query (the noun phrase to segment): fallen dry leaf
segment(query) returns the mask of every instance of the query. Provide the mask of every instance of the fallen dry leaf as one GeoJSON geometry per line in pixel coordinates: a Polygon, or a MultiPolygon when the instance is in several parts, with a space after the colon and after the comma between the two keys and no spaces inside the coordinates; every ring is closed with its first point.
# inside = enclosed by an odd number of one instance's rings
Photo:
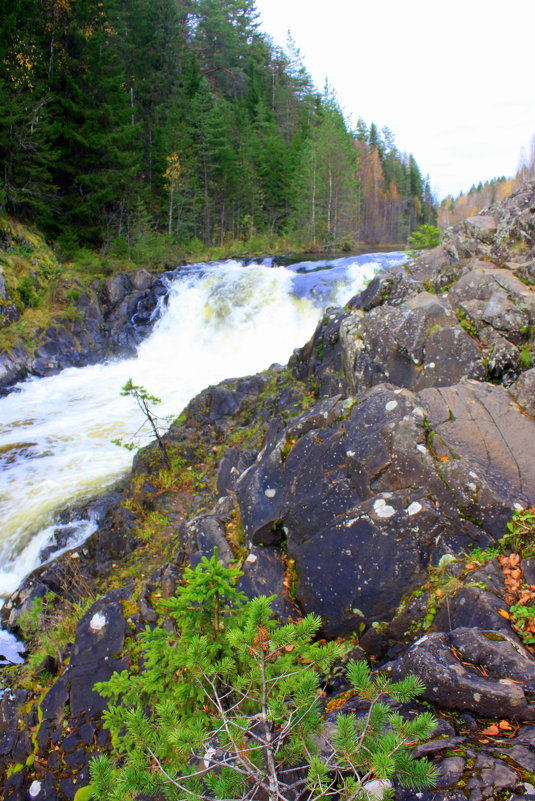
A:
{"type": "Polygon", "coordinates": [[[511,731],[514,729],[513,728],[509,722],[505,720],[501,720],[498,725],[501,730],[506,731],[511,731]]]}
{"type": "Polygon", "coordinates": [[[498,726],[495,724],[491,724],[491,725],[481,731],[480,734],[490,736],[494,736],[498,735],[500,731],[498,726]]]}
{"type": "Polygon", "coordinates": [[[519,581],[521,577],[522,574],[520,569],[519,568],[515,568],[513,569],[512,569],[510,574],[512,579],[516,580],[514,581],[519,581]]]}

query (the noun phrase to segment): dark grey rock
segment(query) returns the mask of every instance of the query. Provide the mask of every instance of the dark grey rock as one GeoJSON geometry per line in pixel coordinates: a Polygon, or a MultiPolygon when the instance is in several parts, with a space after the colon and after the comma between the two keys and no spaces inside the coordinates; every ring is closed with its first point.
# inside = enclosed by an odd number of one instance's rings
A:
{"type": "Polygon", "coordinates": [[[450,290],[448,299],[451,304],[464,312],[477,327],[489,325],[514,343],[519,344],[525,341],[524,331],[535,319],[535,294],[515,276],[509,272],[493,265],[482,265],[465,273],[450,290]]]}
{"type": "Polygon", "coordinates": [[[210,408],[210,413],[209,417],[210,421],[214,421],[220,418],[232,415],[236,413],[240,410],[243,399],[243,394],[223,387],[215,387],[211,389],[210,408]]]}
{"type": "Polygon", "coordinates": [[[77,770],[83,766],[88,764],[91,757],[84,748],[80,748],[75,751],[71,753],[65,755],[65,762],[72,770],[77,770]]]}
{"type": "Polygon", "coordinates": [[[107,302],[113,306],[120,302],[132,289],[132,283],[128,275],[122,274],[116,274],[107,279],[104,286],[107,302]]]}
{"type": "MultiPolygon", "coordinates": [[[[436,615],[431,628],[435,631],[450,631],[461,627],[486,629],[496,632],[505,631],[506,622],[500,611],[507,611],[507,606],[503,598],[479,587],[470,586],[471,578],[466,579],[468,586],[464,586],[451,596],[446,597],[436,615]]],[[[518,639],[509,629],[506,635],[519,643],[518,639]]]]}
{"type": "Polygon", "coordinates": [[[358,311],[344,319],[340,329],[344,372],[350,393],[357,394],[375,384],[387,381],[398,386],[417,390],[425,387],[455,384],[462,378],[483,379],[485,373],[478,346],[459,324],[448,303],[444,298],[425,292],[421,292],[395,307],[376,307],[365,316],[358,311]]]}
{"type": "MultiPolygon", "coordinates": [[[[452,652],[452,645],[456,642],[460,644],[466,641],[470,631],[465,629],[448,634],[434,633],[426,635],[411,646],[403,656],[391,665],[392,677],[397,679],[413,673],[419,676],[425,685],[424,698],[443,707],[471,711],[486,717],[509,717],[521,720],[535,720],[535,708],[526,698],[522,685],[513,683],[508,676],[500,675],[486,678],[477,671],[476,666],[470,667],[468,658],[461,662],[456,654],[463,654],[459,650],[452,652]]],[[[473,630],[474,637],[480,636],[478,630],[473,630]]],[[[500,645],[490,640],[495,645],[500,645]]]]}
{"type": "Polygon", "coordinates": [[[93,605],[77,624],[74,645],[72,650],[70,668],[88,665],[93,665],[101,660],[120,654],[123,650],[127,628],[120,602],[108,601],[105,596],[93,605]]]}
{"type": "Polygon", "coordinates": [[[145,269],[140,269],[131,275],[131,281],[134,288],[139,291],[143,291],[151,288],[154,282],[154,276],[145,269]]]}
{"type": "Polygon", "coordinates": [[[494,759],[485,755],[480,755],[477,759],[474,768],[474,775],[467,780],[466,789],[470,793],[469,797],[470,801],[480,801],[480,799],[491,798],[500,791],[508,790],[512,790],[519,784],[519,777],[517,773],[505,763],[500,760],[494,759]]]}
{"type": "Polygon", "coordinates": [[[498,222],[496,217],[484,214],[467,218],[464,222],[465,228],[469,235],[485,243],[489,244],[493,243],[495,235],[497,231],[497,226],[498,222]]]}
{"type": "Polygon", "coordinates": [[[516,735],[516,741],[521,743],[526,744],[535,749],[535,726],[523,725],[519,729],[516,735]]]}
{"type": "Polygon", "coordinates": [[[505,749],[500,749],[499,753],[503,754],[507,758],[511,759],[523,768],[533,774],[535,773],[535,752],[526,746],[514,744],[511,748],[505,749]]]}
{"type": "Polygon", "coordinates": [[[273,610],[280,620],[287,621],[293,617],[298,616],[298,611],[289,598],[288,587],[284,585],[286,567],[279,549],[271,547],[252,547],[242,567],[243,575],[238,583],[238,587],[247,597],[252,598],[262,595],[269,596],[275,595],[272,605],[273,610]]]}
{"type": "Polygon", "coordinates": [[[420,744],[413,749],[412,754],[413,758],[418,758],[438,753],[442,751],[453,749],[465,742],[466,738],[462,736],[456,736],[433,740],[420,744]]]}
{"type": "Polygon", "coordinates": [[[513,638],[504,630],[498,632],[488,631],[473,628],[459,628],[450,632],[449,640],[454,647],[463,654],[467,661],[477,666],[483,666],[487,672],[489,676],[504,681],[510,680],[522,682],[523,691],[535,692],[535,659],[517,640],[513,638]]]}
{"type": "Polygon", "coordinates": [[[217,490],[220,496],[236,491],[237,483],[240,476],[256,459],[256,451],[243,450],[235,448],[230,448],[225,454],[221,460],[219,465],[217,477],[217,490]]]}
{"type": "Polygon", "coordinates": [[[454,786],[462,777],[466,766],[466,760],[459,756],[455,756],[444,759],[437,764],[438,772],[438,776],[435,782],[435,787],[440,788],[449,788],[454,786]]]}
{"type": "Polygon", "coordinates": [[[71,715],[76,719],[99,718],[107,705],[107,700],[92,689],[96,682],[109,680],[114,672],[128,669],[130,665],[129,658],[117,659],[109,657],[91,663],[89,662],[75,666],[69,668],[68,674],[70,686],[70,693],[71,715]]]}
{"type": "Polygon", "coordinates": [[[482,361],[486,368],[488,377],[493,383],[501,383],[505,386],[510,386],[517,378],[522,368],[519,348],[491,327],[484,327],[478,333],[479,339],[483,348],[482,361]]]}
{"type": "Polygon", "coordinates": [[[69,692],[68,679],[67,675],[62,675],[54,684],[43,699],[40,706],[43,720],[47,721],[52,725],[58,725],[64,718],[66,714],[66,707],[69,697],[69,692]]]}
{"type": "Polygon", "coordinates": [[[80,726],[78,730],[78,734],[80,741],[86,745],[92,745],[94,741],[97,731],[97,727],[96,723],[92,721],[88,721],[80,726]]]}
{"type": "MultiPolygon", "coordinates": [[[[0,354],[0,389],[6,389],[29,374],[44,376],[72,366],[81,366],[100,362],[112,355],[133,355],[138,344],[150,333],[157,319],[160,299],[167,294],[169,285],[165,277],[155,277],[143,269],[131,275],[119,274],[112,276],[102,286],[96,281],[89,290],[78,284],[71,286],[79,292],[79,297],[72,301],[77,314],[71,319],[59,319],[39,336],[36,349],[31,355],[22,343],[13,348],[9,354],[0,354]]],[[[0,306],[0,328],[3,320],[9,325],[18,315],[16,307],[12,311],[9,305],[0,306]]]]}
{"type": "Polygon", "coordinates": [[[346,308],[367,311],[384,304],[398,305],[408,297],[422,290],[422,286],[415,281],[411,272],[411,276],[401,270],[396,271],[388,271],[374,278],[363,291],[349,301],[346,308]]]}
{"type": "Polygon", "coordinates": [[[186,524],[183,544],[190,562],[193,567],[197,565],[203,557],[210,558],[217,547],[218,559],[228,567],[233,558],[232,550],[225,536],[226,531],[225,518],[215,515],[203,515],[192,520],[186,524]]]}
{"type": "MultiPolygon", "coordinates": [[[[507,506],[512,507],[514,503],[529,504],[535,503],[535,472],[532,452],[524,446],[535,436],[535,424],[529,417],[519,414],[509,399],[508,393],[501,387],[473,382],[467,382],[456,386],[426,389],[419,393],[430,428],[434,430],[447,449],[444,455],[463,460],[466,467],[464,471],[465,481],[472,481],[476,495],[483,485],[488,495],[487,514],[494,505],[489,501],[492,494],[496,497],[495,512],[503,518],[507,506]]],[[[448,483],[452,492],[461,494],[453,481],[448,483]]],[[[481,521],[486,528],[490,521],[481,521]]]]}
{"type": "Polygon", "coordinates": [[[382,384],[369,392],[339,418],[336,404],[327,409],[323,403],[264,447],[254,464],[241,475],[237,483],[237,496],[247,544],[274,546],[287,539],[288,555],[295,559],[298,574],[297,599],[304,611],[319,614],[324,620],[324,631],[332,636],[353,631],[364,621],[386,619],[394,612],[402,598],[425,581],[429,563],[449,551],[457,552],[491,542],[482,530],[460,516],[449,491],[437,473],[424,428],[424,412],[416,394],[382,384]],[[309,423],[323,426],[308,430],[309,423]],[[289,435],[302,432],[296,441],[289,435]]]}

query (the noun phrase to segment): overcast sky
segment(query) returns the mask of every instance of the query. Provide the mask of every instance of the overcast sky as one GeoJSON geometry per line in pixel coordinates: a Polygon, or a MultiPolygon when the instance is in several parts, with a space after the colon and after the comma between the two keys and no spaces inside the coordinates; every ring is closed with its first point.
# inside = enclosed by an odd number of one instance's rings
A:
{"type": "Polygon", "coordinates": [[[439,198],[470,189],[471,185],[500,175],[512,176],[517,168],[522,147],[527,151],[535,131],[535,0],[449,0],[445,3],[433,0],[256,0],[262,30],[272,37],[275,44],[284,45],[289,28],[315,84],[321,89],[326,77],[334,88],[344,112],[354,124],[360,115],[365,121],[388,126],[394,133],[398,149],[414,154],[423,174],[430,174],[432,188],[439,198]]]}

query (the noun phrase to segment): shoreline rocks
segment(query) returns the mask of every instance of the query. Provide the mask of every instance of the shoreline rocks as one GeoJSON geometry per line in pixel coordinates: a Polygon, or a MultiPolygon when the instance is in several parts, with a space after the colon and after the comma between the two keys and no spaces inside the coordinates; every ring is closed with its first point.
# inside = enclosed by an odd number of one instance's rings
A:
{"type": "Polygon", "coordinates": [[[69,367],[79,367],[101,362],[108,358],[134,355],[137,346],[151,331],[158,317],[158,305],[165,300],[170,286],[166,274],[154,275],[142,268],[131,274],[116,274],[103,281],[94,281],[90,288],[75,283],[72,291],[72,319],[60,316],[44,330],[38,330],[35,346],[31,349],[21,341],[8,352],[0,353],[0,393],[7,393],[14,384],[32,375],[40,377],[56,373],[69,367]]]}

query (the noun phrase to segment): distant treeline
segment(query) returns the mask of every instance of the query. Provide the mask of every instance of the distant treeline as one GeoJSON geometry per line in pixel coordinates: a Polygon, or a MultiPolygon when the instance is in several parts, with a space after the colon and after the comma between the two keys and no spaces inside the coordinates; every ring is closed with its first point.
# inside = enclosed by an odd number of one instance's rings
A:
{"type": "Polygon", "coordinates": [[[481,210],[487,208],[494,203],[502,200],[521,186],[523,182],[531,178],[535,178],[535,134],[531,142],[529,154],[525,152],[521,153],[519,166],[514,177],[510,178],[502,177],[494,178],[489,181],[472,186],[466,194],[461,192],[458,197],[454,198],[450,195],[440,202],[438,214],[438,224],[443,230],[450,225],[458,223],[481,210]]]}
{"type": "Polygon", "coordinates": [[[0,209],[39,226],[66,247],[133,242],[149,230],[167,233],[177,242],[221,243],[231,238],[250,239],[255,233],[290,234],[305,244],[343,243],[344,239],[372,242],[401,242],[419,225],[437,219],[428,180],[423,178],[414,157],[398,152],[391,132],[360,121],[351,131],[330,88],[317,92],[291,40],[283,51],[259,31],[254,0],[11,0],[4,4],[0,26],[0,209]]]}

